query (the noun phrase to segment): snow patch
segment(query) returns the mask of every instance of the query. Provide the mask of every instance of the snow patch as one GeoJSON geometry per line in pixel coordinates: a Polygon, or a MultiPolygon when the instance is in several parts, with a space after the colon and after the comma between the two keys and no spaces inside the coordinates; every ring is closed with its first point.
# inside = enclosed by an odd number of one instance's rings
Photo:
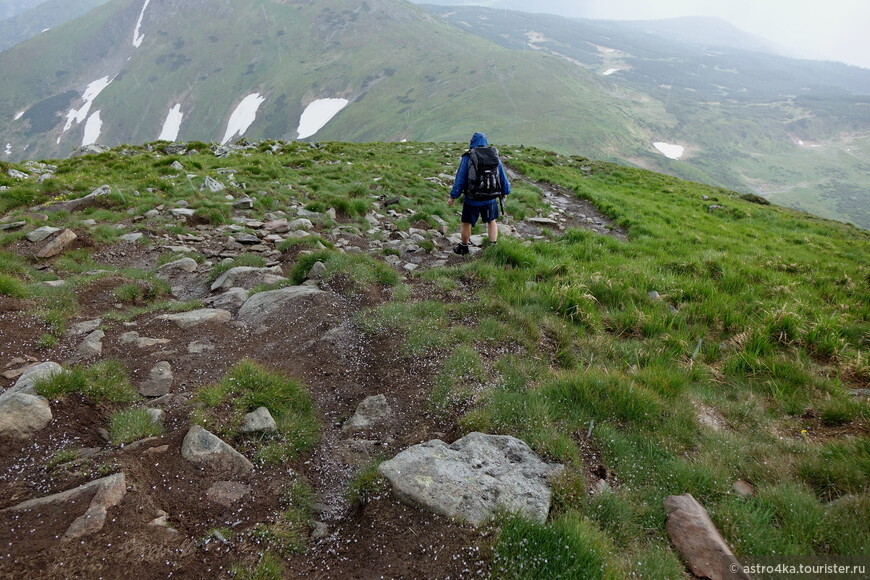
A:
{"type": "Polygon", "coordinates": [[[82,142],[82,147],[96,143],[101,133],[103,123],[100,116],[100,111],[98,110],[91,114],[85,125],[83,141],[82,142]]]}
{"type": "Polygon", "coordinates": [[[21,111],[17,113],[16,113],[14,117],[14,120],[18,120],[24,115],[26,111],[21,111]]]}
{"type": "Polygon", "coordinates": [[[683,146],[670,144],[662,142],[655,142],[653,144],[655,148],[668,158],[678,160],[684,155],[685,149],[683,146]]]}
{"type": "Polygon", "coordinates": [[[260,105],[265,101],[265,97],[261,97],[259,93],[254,93],[247,96],[241,101],[232,114],[229,120],[227,129],[221,144],[227,143],[233,136],[237,135],[242,136],[245,132],[255,120],[257,111],[260,105]]]}
{"type": "Polygon", "coordinates": [[[71,109],[67,114],[67,120],[60,137],[58,137],[57,143],[59,144],[62,136],[72,127],[73,123],[79,124],[87,118],[93,102],[96,98],[112,81],[108,76],[106,76],[90,83],[85,90],[82,99],[84,103],[82,107],[78,109],[71,109]]]}
{"type": "Polygon", "coordinates": [[[322,128],[339,112],[350,103],[347,99],[337,98],[317,99],[309,104],[301,115],[297,131],[299,139],[307,138],[314,135],[322,128]]]}
{"type": "Polygon", "coordinates": [[[616,73],[617,72],[621,71],[623,69],[617,68],[611,68],[602,73],[605,76],[609,76],[616,73]]]}
{"type": "Polygon", "coordinates": [[[7,156],[12,154],[12,147],[11,143],[7,143],[5,149],[5,153],[7,156]]]}
{"type": "Polygon", "coordinates": [[[177,139],[180,130],[180,126],[183,118],[183,113],[181,113],[181,104],[177,104],[169,110],[159,137],[158,140],[163,140],[173,142],[177,139]]]}
{"type": "Polygon", "coordinates": [[[144,34],[140,34],[141,26],[145,12],[151,0],[145,0],[144,4],[141,11],[136,24],[133,37],[133,45],[135,48],[139,48],[144,40],[144,34]]]}

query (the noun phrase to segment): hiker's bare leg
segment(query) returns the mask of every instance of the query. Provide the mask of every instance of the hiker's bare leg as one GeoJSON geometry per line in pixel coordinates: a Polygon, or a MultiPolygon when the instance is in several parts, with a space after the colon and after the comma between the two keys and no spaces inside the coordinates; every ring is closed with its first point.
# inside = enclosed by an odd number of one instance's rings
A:
{"type": "Polygon", "coordinates": [[[497,242],[498,236],[498,230],[497,223],[495,219],[494,219],[487,223],[487,229],[488,237],[489,241],[493,243],[497,242]]]}
{"type": "Polygon", "coordinates": [[[470,223],[463,222],[461,223],[460,234],[462,243],[467,245],[469,243],[471,235],[472,227],[470,223]]]}

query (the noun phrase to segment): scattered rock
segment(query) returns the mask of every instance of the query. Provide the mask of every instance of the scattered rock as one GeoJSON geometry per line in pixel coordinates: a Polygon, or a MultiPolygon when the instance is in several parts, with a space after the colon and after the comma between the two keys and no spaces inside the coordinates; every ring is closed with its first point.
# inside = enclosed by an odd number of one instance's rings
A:
{"type": "Polygon", "coordinates": [[[101,330],[96,330],[87,335],[87,336],[77,349],[76,353],[79,358],[90,358],[100,356],[102,353],[103,347],[102,340],[105,336],[105,332],[101,330]]]}
{"type": "Polygon", "coordinates": [[[138,348],[146,348],[158,345],[168,344],[171,340],[167,339],[159,339],[140,336],[138,332],[134,331],[130,331],[122,334],[119,337],[119,341],[123,344],[132,345],[138,348]]]}
{"type": "Polygon", "coordinates": [[[210,352],[215,350],[215,346],[211,342],[196,341],[192,341],[188,346],[187,350],[189,354],[202,354],[206,352],[210,352]]]}
{"type": "Polygon", "coordinates": [[[159,397],[168,394],[171,390],[174,379],[170,363],[166,361],[161,361],[151,368],[148,378],[144,382],[140,384],[137,390],[142,395],[148,397],[159,397]]]}
{"type": "Polygon", "coordinates": [[[392,415],[392,410],[388,404],[385,395],[381,394],[368,397],[361,402],[357,408],[355,414],[342,426],[342,432],[346,434],[351,434],[360,431],[381,427],[392,415]]]}
{"type": "Polygon", "coordinates": [[[30,232],[25,236],[27,240],[33,243],[37,243],[41,242],[50,236],[60,231],[60,228],[48,226],[42,226],[30,232]]]}
{"type": "Polygon", "coordinates": [[[157,276],[163,278],[170,278],[179,274],[190,273],[195,272],[198,266],[197,262],[191,258],[186,257],[164,264],[157,269],[157,276]]]}
{"type": "Polygon", "coordinates": [[[119,237],[119,240],[125,242],[135,242],[144,237],[144,234],[138,232],[125,234],[119,237]]]}
{"type": "Polygon", "coordinates": [[[673,544],[686,561],[691,572],[697,577],[713,580],[728,579],[748,579],[739,563],[710,519],[706,511],[690,493],[678,496],[670,496],[665,499],[664,505],[668,513],[666,524],[666,530],[673,544]]]}
{"type": "Polygon", "coordinates": [[[239,472],[248,472],[253,471],[254,467],[252,463],[240,453],[218,437],[198,425],[193,425],[183,440],[181,451],[182,457],[191,462],[239,472]]]}
{"type": "Polygon", "coordinates": [[[242,483],[227,481],[218,481],[209,488],[206,493],[206,498],[227,507],[230,507],[251,493],[251,486],[242,483]]]}
{"type": "Polygon", "coordinates": [[[481,525],[502,510],[518,512],[535,521],[545,522],[549,512],[551,496],[550,478],[564,470],[562,465],[544,463],[524,442],[509,436],[490,435],[474,432],[449,445],[437,439],[411,447],[379,465],[378,471],[390,481],[394,492],[400,499],[424,506],[436,513],[466,521],[474,525],[481,525]]]}
{"type": "Polygon", "coordinates": [[[70,229],[65,229],[48,239],[47,244],[42,247],[35,255],[39,258],[46,259],[57,255],[63,252],[71,243],[77,239],[77,235],[70,229]]]}
{"type": "Polygon", "coordinates": [[[282,277],[283,272],[279,266],[267,268],[261,268],[244,266],[240,266],[229,269],[218,277],[211,286],[211,291],[216,291],[223,288],[240,287],[249,289],[264,282],[267,278],[271,280],[277,278],[283,280],[287,279],[282,277]]]}
{"type": "Polygon", "coordinates": [[[210,306],[231,311],[238,311],[250,296],[248,290],[238,287],[233,287],[223,293],[205,300],[210,306]]]}
{"type": "Polygon", "coordinates": [[[204,191],[207,190],[213,193],[217,193],[226,189],[226,186],[214,179],[210,177],[205,177],[203,184],[199,187],[200,191],[204,191]]]}
{"type": "Polygon", "coordinates": [[[158,316],[158,320],[168,321],[174,323],[180,328],[184,329],[196,326],[201,324],[214,322],[221,323],[229,322],[233,315],[228,311],[220,309],[200,309],[197,310],[173,314],[166,314],[158,316]]]}
{"type": "Polygon", "coordinates": [[[269,411],[266,407],[259,407],[254,411],[249,413],[244,416],[242,425],[239,430],[242,433],[251,433],[274,432],[278,430],[277,424],[269,411]]]}
{"type": "Polygon", "coordinates": [[[21,439],[27,439],[48,425],[53,418],[49,403],[45,398],[35,395],[16,392],[14,393],[5,393],[0,400],[0,435],[21,439]]]}
{"type": "Polygon", "coordinates": [[[745,499],[749,498],[755,495],[755,491],[754,486],[742,480],[737,480],[732,486],[732,491],[737,495],[745,499]]]}

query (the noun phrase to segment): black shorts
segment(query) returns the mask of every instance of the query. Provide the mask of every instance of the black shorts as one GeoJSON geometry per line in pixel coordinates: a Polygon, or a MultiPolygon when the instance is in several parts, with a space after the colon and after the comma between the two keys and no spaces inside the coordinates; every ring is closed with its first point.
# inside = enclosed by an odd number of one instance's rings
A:
{"type": "Polygon", "coordinates": [[[480,206],[471,205],[467,203],[463,204],[461,220],[464,223],[470,223],[473,227],[479,218],[484,223],[488,223],[493,220],[496,220],[499,216],[498,202],[494,199],[491,203],[480,206]]]}

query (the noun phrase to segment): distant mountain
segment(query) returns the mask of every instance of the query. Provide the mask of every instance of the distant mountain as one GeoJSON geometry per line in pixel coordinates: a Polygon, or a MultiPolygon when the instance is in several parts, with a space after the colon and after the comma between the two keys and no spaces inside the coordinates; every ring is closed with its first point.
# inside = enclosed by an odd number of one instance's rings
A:
{"type": "MultiPolygon", "coordinates": [[[[73,20],[87,13],[96,7],[105,4],[108,0],[43,0],[39,2],[28,2],[23,5],[36,4],[23,12],[12,14],[5,19],[0,20],[0,51],[5,50],[46,30],[73,20]]],[[[13,6],[9,6],[10,12],[13,6]]]]}
{"type": "Polygon", "coordinates": [[[726,47],[759,52],[776,53],[775,47],[769,42],[759,37],[749,34],[734,26],[722,19],[709,17],[685,17],[657,20],[624,21],[620,22],[627,27],[673,40],[704,47],[726,47]]]}
{"type": "Polygon", "coordinates": [[[710,35],[710,43],[686,42],[687,20],[660,23],[589,20],[488,9],[426,5],[427,9],[462,29],[520,54],[534,50],[596,73],[608,89],[613,100],[648,139],[641,147],[620,150],[621,161],[689,179],[762,195],[775,202],[834,219],[849,221],[870,229],[870,70],[838,63],[798,60],[726,45],[740,43],[741,35],[728,27],[706,20],[698,23],[698,30],[710,35]]]}

